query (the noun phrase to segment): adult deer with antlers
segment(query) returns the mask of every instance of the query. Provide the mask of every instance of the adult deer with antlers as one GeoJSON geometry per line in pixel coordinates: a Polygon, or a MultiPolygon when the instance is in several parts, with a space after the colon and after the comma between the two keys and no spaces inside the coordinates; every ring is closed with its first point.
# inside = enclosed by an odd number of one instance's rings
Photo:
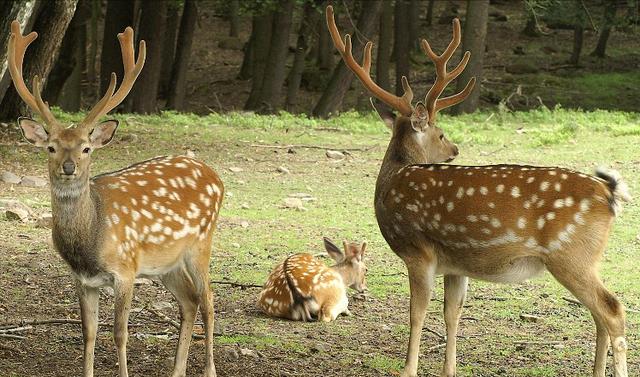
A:
{"type": "Polygon", "coordinates": [[[209,284],[209,265],[212,237],[223,196],[223,185],[216,173],[202,162],[186,157],[160,157],[138,163],[117,171],[90,178],[90,163],[92,152],[110,143],[118,125],[117,120],[97,121],[120,104],[130,91],[145,62],[145,42],[140,42],[137,60],[134,60],[133,30],[129,27],[118,36],[124,65],[124,79],[116,92],[116,77],[113,73],[107,92],[97,103],[81,123],[66,128],[57,122],[40,93],[40,79],[36,76],[33,80],[33,93],[27,89],[22,76],[22,64],[26,49],[37,37],[35,31],[23,37],[18,22],[13,21],[9,43],[9,70],[17,91],[30,108],[42,118],[43,125],[29,118],[21,118],[18,123],[25,137],[31,144],[47,149],[53,219],[52,234],[55,248],[71,268],[75,280],[80,303],[84,348],[84,377],[93,376],[94,349],[97,329],[99,288],[103,286],[113,286],[115,294],[114,338],[118,353],[119,377],[128,376],[126,349],[128,334],[127,326],[135,277],[140,276],[158,276],[179,302],[181,317],[180,335],[172,377],[185,376],[188,352],[198,306],[203,316],[206,335],[206,356],[205,377],[216,376],[213,355],[213,299],[209,284]]]}
{"type": "Polygon", "coordinates": [[[458,150],[435,124],[437,112],[464,100],[472,90],[475,80],[471,79],[462,92],[442,99],[438,98],[446,86],[464,70],[470,54],[466,52],[458,65],[448,73],[446,66],[460,42],[460,25],[457,19],[453,21],[453,38],[442,55],[435,54],[426,40],[421,41],[422,49],[436,65],[436,80],[423,101],[412,105],[413,94],[407,80],[403,78],[404,95],[399,97],[380,88],[370,77],[372,43],[366,43],[362,66],[353,59],[349,34],[342,40],[335,24],[333,9],[329,6],[326,13],[328,26],[335,46],[346,64],[357,76],[370,93],[400,113],[399,117],[382,115],[393,133],[378,176],[375,193],[375,211],[380,230],[391,248],[407,265],[410,285],[410,338],[403,376],[417,376],[418,357],[421,333],[436,274],[444,274],[444,314],[446,326],[446,351],[442,376],[456,376],[456,332],[467,289],[468,277],[496,282],[520,282],[547,270],[589,309],[596,323],[597,337],[594,376],[604,377],[608,345],[613,345],[614,373],[615,377],[627,377],[624,307],[605,287],[598,276],[597,265],[603,254],[612,223],[622,201],[630,200],[626,186],[617,173],[600,171],[593,176],[562,168],[511,165],[459,166],[440,164],[456,158],[458,150]]]}

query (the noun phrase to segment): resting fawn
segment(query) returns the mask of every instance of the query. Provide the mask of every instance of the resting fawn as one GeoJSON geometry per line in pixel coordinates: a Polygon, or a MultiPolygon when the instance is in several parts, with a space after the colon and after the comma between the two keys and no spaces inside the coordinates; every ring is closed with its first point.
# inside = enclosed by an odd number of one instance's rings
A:
{"type": "Polygon", "coordinates": [[[138,60],[134,61],[133,29],[129,28],[119,35],[124,67],[124,79],[115,94],[116,77],[113,73],[108,91],[80,124],[65,128],[57,121],[40,95],[40,82],[37,76],[33,79],[33,94],[27,89],[22,76],[22,66],[25,50],[38,35],[34,32],[22,37],[18,22],[14,21],[11,26],[12,32],[9,43],[9,70],[17,91],[30,108],[41,116],[44,124],[23,117],[18,122],[24,136],[30,143],[47,150],[53,221],[52,233],[55,248],[71,268],[76,283],[80,304],[84,345],[84,377],[93,376],[94,349],[98,322],[98,287],[113,286],[115,294],[114,338],[118,354],[119,377],[128,376],[126,349],[128,334],[127,326],[135,277],[140,276],[158,276],[178,300],[181,314],[181,329],[172,377],[185,376],[188,353],[195,317],[199,306],[203,317],[206,335],[206,356],[205,377],[216,376],[213,354],[213,326],[214,318],[213,299],[209,284],[209,265],[212,237],[223,196],[223,185],[216,173],[202,162],[186,157],[162,157],[144,161],[117,171],[90,178],[90,162],[93,151],[107,145],[113,138],[118,122],[113,119],[98,123],[99,119],[122,102],[132,87],[145,62],[145,43],[140,41],[138,60]]]}
{"type": "Polygon", "coordinates": [[[362,293],[367,287],[365,276],[367,270],[363,259],[366,246],[366,241],[361,244],[344,242],[344,253],[335,244],[325,237],[324,244],[327,252],[336,263],[333,267],[327,267],[323,263],[310,254],[305,253],[295,254],[288,257],[271,272],[258,299],[258,305],[267,315],[295,320],[309,321],[314,318],[326,322],[333,321],[341,314],[349,315],[347,290],[348,286],[362,293]]]}
{"type": "Polygon", "coordinates": [[[445,66],[460,43],[460,27],[458,19],[454,20],[453,38],[443,54],[436,55],[425,39],[421,41],[422,49],[436,65],[436,80],[423,101],[412,105],[413,94],[407,80],[403,78],[404,96],[398,97],[380,88],[370,79],[371,41],[365,47],[363,65],[359,65],[352,56],[350,37],[341,38],[334,21],[333,10],[329,5],[326,14],[328,26],[335,46],[348,66],[373,95],[400,113],[399,117],[384,115],[384,120],[392,129],[392,136],[378,176],[375,192],[375,212],[381,232],[391,248],[407,265],[410,285],[410,338],[403,376],[416,376],[421,333],[436,274],[444,274],[444,314],[446,326],[446,350],[442,376],[454,376],[456,372],[456,335],[469,277],[496,282],[520,282],[547,270],[589,309],[596,323],[597,341],[593,376],[605,377],[607,350],[612,342],[615,377],[627,377],[624,309],[614,295],[604,287],[597,270],[614,218],[623,202],[631,199],[618,173],[599,171],[593,176],[562,168],[511,165],[459,166],[440,164],[456,158],[458,150],[436,125],[436,112],[464,100],[472,90],[475,80],[471,80],[462,92],[442,99],[438,98],[448,84],[462,72],[469,59],[469,52],[465,53],[461,62],[449,73],[445,66]]]}

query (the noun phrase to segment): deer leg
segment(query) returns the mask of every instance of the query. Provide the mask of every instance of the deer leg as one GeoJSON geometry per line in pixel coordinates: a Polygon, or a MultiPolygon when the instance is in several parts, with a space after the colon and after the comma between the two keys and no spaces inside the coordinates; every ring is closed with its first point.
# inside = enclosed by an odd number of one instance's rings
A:
{"type": "Polygon", "coordinates": [[[99,289],[85,286],[76,280],[76,288],[80,304],[84,348],[83,367],[83,377],[93,377],[94,373],[93,369],[94,363],[94,353],[97,330],[99,303],[99,289]]]}
{"type": "Polygon", "coordinates": [[[186,263],[187,269],[192,280],[200,302],[200,309],[205,327],[205,337],[206,357],[204,377],[216,377],[216,372],[213,353],[214,319],[215,314],[213,293],[210,286],[209,271],[209,265],[211,245],[211,240],[209,237],[209,241],[204,243],[199,250],[199,254],[195,255],[194,258],[187,258],[186,263]]]}
{"type": "Polygon", "coordinates": [[[444,278],[444,317],[446,325],[446,350],[445,359],[442,376],[447,377],[452,377],[456,375],[456,339],[460,316],[467,292],[468,280],[467,276],[446,275],[444,278]]]}
{"type": "Polygon", "coordinates": [[[188,273],[183,269],[178,269],[160,278],[163,283],[174,296],[179,304],[181,320],[180,333],[174,364],[174,369],[171,377],[182,377],[186,376],[186,372],[188,357],[188,352],[192,335],[193,328],[197,311],[199,298],[196,294],[195,288],[188,273]]]}
{"type": "Polygon", "coordinates": [[[597,330],[597,340],[596,355],[593,373],[594,377],[604,376],[603,370],[605,366],[607,347],[606,335],[607,333],[613,346],[614,366],[614,377],[628,377],[626,357],[627,346],[625,338],[625,319],[624,308],[613,294],[606,289],[598,276],[595,272],[571,271],[567,267],[572,265],[568,263],[559,265],[562,267],[547,266],[549,270],[559,282],[563,285],[584,305],[589,309],[595,319],[597,330]]]}
{"type": "Polygon", "coordinates": [[[410,335],[408,349],[402,377],[417,377],[417,371],[420,342],[424,321],[431,295],[434,282],[435,270],[436,265],[427,258],[421,256],[417,258],[408,258],[404,259],[408,269],[410,288],[410,335]]]}
{"type": "Polygon", "coordinates": [[[130,311],[133,291],[133,283],[134,279],[132,278],[116,278],[114,284],[115,299],[114,332],[114,340],[117,348],[119,369],[119,377],[128,377],[127,364],[127,356],[126,349],[128,338],[128,319],[130,311]]]}

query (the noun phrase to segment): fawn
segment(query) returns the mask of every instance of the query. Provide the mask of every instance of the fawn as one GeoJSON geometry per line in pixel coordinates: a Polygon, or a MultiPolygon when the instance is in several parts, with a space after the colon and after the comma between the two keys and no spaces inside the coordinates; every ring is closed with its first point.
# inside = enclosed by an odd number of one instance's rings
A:
{"type": "Polygon", "coordinates": [[[116,76],[112,74],[109,89],[80,124],[65,128],[57,122],[40,93],[40,82],[37,76],[33,78],[33,94],[27,89],[22,76],[22,66],[25,50],[37,37],[35,31],[23,37],[18,22],[13,21],[9,43],[9,70],[17,91],[30,108],[44,120],[43,125],[29,118],[20,118],[19,124],[24,136],[30,143],[47,150],[53,222],[52,233],[55,248],[71,268],[80,302],[84,348],[83,377],[93,376],[94,351],[98,321],[99,286],[113,286],[115,294],[114,338],[118,353],[119,377],[128,377],[126,349],[128,334],[127,327],[135,277],[140,276],[158,276],[180,304],[181,322],[180,334],[172,377],[185,376],[189,346],[198,306],[203,316],[206,336],[206,356],[205,377],[216,376],[213,355],[213,334],[214,314],[212,293],[209,286],[209,264],[212,238],[224,191],[223,185],[216,173],[204,163],[184,156],[155,158],[132,165],[121,170],[90,178],[90,165],[92,152],[109,144],[119,124],[115,119],[98,123],[99,119],[121,103],[130,91],[144,64],[146,51],[144,40],[139,43],[138,59],[134,61],[133,29],[129,28],[119,35],[125,74],[122,82],[115,94],[116,76]]]}
{"type": "Polygon", "coordinates": [[[334,321],[340,314],[350,315],[348,308],[347,288],[351,287],[359,292],[364,292],[366,288],[366,267],[363,258],[367,243],[362,244],[343,242],[344,252],[337,247],[332,241],[325,237],[324,244],[326,251],[336,263],[333,267],[327,267],[323,263],[310,254],[302,253],[289,256],[271,272],[258,299],[258,305],[267,315],[295,320],[310,321],[314,318],[324,322],[334,321]]]}
{"type": "Polygon", "coordinates": [[[326,11],[327,24],[335,46],[345,62],[371,94],[400,113],[399,117],[379,112],[386,124],[392,128],[392,136],[378,176],[375,191],[375,212],[381,233],[391,248],[407,265],[410,287],[410,336],[403,377],[416,376],[421,333],[436,274],[444,274],[444,315],[446,326],[446,350],[442,376],[456,376],[456,336],[461,310],[465,299],[469,277],[503,283],[520,282],[547,270],[590,310],[596,325],[597,342],[593,376],[605,377],[607,350],[612,343],[615,377],[627,377],[624,307],[604,286],[597,271],[613,221],[623,201],[631,200],[626,185],[616,172],[599,171],[593,176],[562,168],[511,165],[457,166],[438,163],[452,161],[458,154],[458,148],[446,138],[435,122],[438,111],[463,101],[471,92],[476,80],[471,80],[461,92],[442,99],[438,98],[448,84],[464,70],[471,54],[467,51],[453,71],[447,72],[446,64],[460,43],[460,24],[456,18],[453,22],[453,39],[442,55],[435,54],[426,40],[421,41],[422,49],[436,65],[436,80],[423,101],[412,105],[413,94],[406,78],[402,78],[404,95],[396,96],[379,87],[370,77],[372,42],[366,43],[362,67],[352,57],[350,35],[342,41],[334,19],[333,9],[330,5],[326,11]]]}

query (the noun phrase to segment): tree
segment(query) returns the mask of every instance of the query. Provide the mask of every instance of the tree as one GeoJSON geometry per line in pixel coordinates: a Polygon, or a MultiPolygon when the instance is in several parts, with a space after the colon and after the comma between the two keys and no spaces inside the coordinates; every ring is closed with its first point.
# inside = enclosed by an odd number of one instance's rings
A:
{"type": "Polygon", "coordinates": [[[169,86],[169,91],[167,103],[167,107],[176,110],[182,110],[184,107],[184,102],[186,87],[186,75],[191,53],[192,42],[198,15],[197,1],[193,0],[184,0],[184,6],[183,13],[180,25],[180,30],[178,36],[177,48],[169,86]]]}
{"type": "Polygon", "coordinates": [[[591,55],[596,57],[603,58],[607,55],[605,53],[606,51],[607,43],[614,23],[617,10],[617,1],[609,1],[605,2],[604,9],[603,26],[599,36],[596,48],[592,51],[591,55]]]}
{"type": "Polygon", "coordinates": [[[141,72],[133,89],[132,102],[132,111],[138,113],[147,114],[157,111],[157,99],[162,63],[163,40],[166,27],[166,20],[167,2],[163,1],[158,2],[154,0],[143,0],[141,4],[141,13],[138,39],[147,41],[147,55],[144,69],[141,72]]]}
{"type": "MultiPolygon", "coordinates": [[[[65,33],[75,11],[77,0],[60,0],[58,1],[44,2],[39,12],[33,27],[40,35],[38,42],[32,44],[27,51],[24,59],[23,76],[28,87],[32,87],[31,81],[36,74],[46,79],[53,66],[65,33]]],[[[11,88],[5,94],[0,105],[0,119],[14,119],[21,115],[28,114],[28,109],[15,90],[11,88]]]]}
{"type": "Polygon", "coordinates": [[[311,3],[307,2],[304,6],[303,15],[300,22],[293,65],[287,78],[287,94],[285,104],[286,110],[289,110],[295,105],[305,64],[305,57],[307,52],[309,33],[313,21],[313,16],[315,11],[311,3]]]}
{"type": "Polygon", "coordinates": [[[174,63],[176,47],[176,40],[178,32],[180,17],[180,4],[176,2],[168,2],[167,9],[166,23],[162,53],[162,64],[160,76],[159,95],[163,98],[167,98],[169,88],[169,84],[174,63]]]}
{"type": "Polygon", "coordinates": [[[255,109],[259,103],[262,87],[266,63],[270,47],[272,24],[273,17],[271,11],[260,11],[253,14],[252,25],[252,47],[251,49],[253,66],[251,91],[248,99],[245,105],[244,109],[255,109]]]}
{"type": "Polygon", "coordinates": [[[433,16],[434,10],[435,0],[429,0],[428,6],[427,7],[426,20],[427,26],[432,26],[433,20],[433,16]]]}
{"type": "Polygon", "coordinates": [[[228,14],[230,26],[229,32],[229,36],[234,37],[239,37],[239,0],[230,0],[229,5],[228,14]]]}
{"type": "Polygon", "coordinates": [[[410,6],[409,2],[405,0],[397,0],[395,4],[394,32],[396,72],[396,94],[402,96],[404,92],[402,85],[402,76],[409,78],[410,71],[411,31],[409,26],[410,22],[409,12],[410,6]]]}
{"type": "Polygon", "coordinates": [[[473,112],[478,108],[480,100],[481,82],[483,71],[483,62],[486,43],[487,24],[488,20],[489,0],[468,0],[467,5],[467,9],[462,42],[462,51],[471,51],[471,56],[467,66],[457,80],[456,90],[461,92],[472,77],[476,77],[476,85],[466,100],[456,106],[456,114],[473,112]]]}
{"type": "MultiPolygon", "coordinates": [[[[334,70],[330,80],[321,97],[312,112],[313,116],[324,118],[337,111],[347,91],[350,87],[354,76],[347,66],[341,61],[334,70]]],[[[370,36],[375,28],[376,22],[382,3],[380,0],[373,0],[368,2],[366,7],[362,7],[356,28],[363,37],[370,36]]],[[[362,60],[364,45],[361,38],[352,38],[353,48],[353,56],[358,61],[362,60]]]]}
{"type": "Polygon", "coordinates": [[[123,69],[120,45],[115,35],[122,32],[127,26],[133,25],[133,2],[113,0],[108,0],[105,17],[101,56],[100,73],[100,86],[99,84],[100,93],[105,93],[109,85],[110,78],[113,71],[117,76],[120,80],[123,76],[123,69]]]}
{"type": "Polygon", "coordinates": [[[379,86],[387,91],[391,91],[391,85],[389,77],[390,66],[391,44],[393,36],[393,11],[392,2],[388,1],[383,1],[380,17],[379,37],[376,64],[376,81],[379,86]]]}

